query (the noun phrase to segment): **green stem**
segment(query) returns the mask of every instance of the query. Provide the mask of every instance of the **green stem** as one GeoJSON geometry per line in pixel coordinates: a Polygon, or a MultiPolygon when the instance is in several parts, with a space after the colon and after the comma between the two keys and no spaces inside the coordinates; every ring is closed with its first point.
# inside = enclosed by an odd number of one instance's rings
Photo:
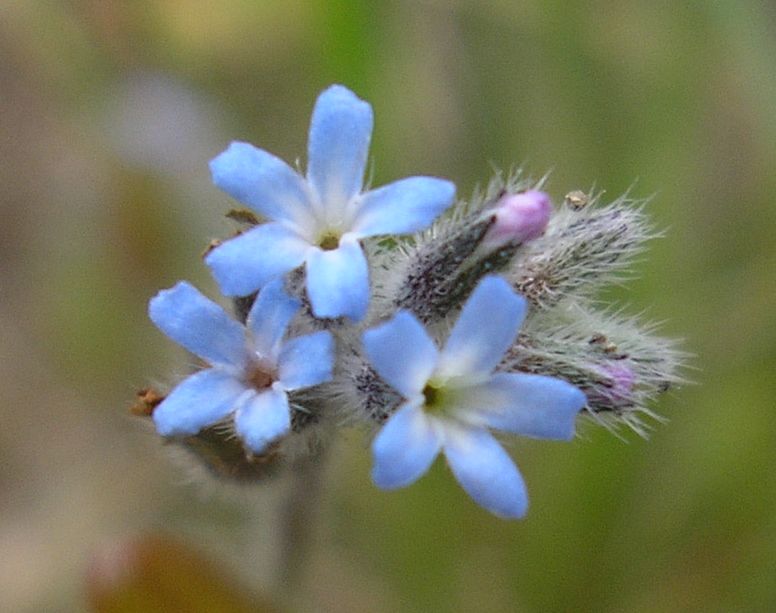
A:
{"type": "Polygon", "coordinates": [[[305,564],[311,550],[313,542],[312,534],[315,527],[323,480],[324,455],[321,449],[311,456],[294,464],[290,474],[291,483],[287,498],[281,510],[280,526],[281,534],[277,580],[278,591],[289,599],[294,598],[303,578],[305,564]]]}

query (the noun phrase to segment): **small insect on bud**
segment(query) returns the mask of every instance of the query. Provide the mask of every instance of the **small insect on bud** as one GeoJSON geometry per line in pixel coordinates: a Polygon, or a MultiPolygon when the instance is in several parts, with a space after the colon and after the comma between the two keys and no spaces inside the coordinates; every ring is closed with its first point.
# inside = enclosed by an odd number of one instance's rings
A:
{"type": "Polygon", "coordinates": [[[583,191],[575,190],[565,195],[564,204],[573,210],[579,210],[587,206],[591,200],[583,191]]]}
{"type": "Polygon", "coordinates": [[[514,194],[506,194],[498,201],[494,210],[495,220],[484,240],[484,244],[491,248],[509,243],[519,244],[536,238],[545,232],[552,210],[552,206],[549,196],[545,193],[534,189],[520,193],[514,194]]]}

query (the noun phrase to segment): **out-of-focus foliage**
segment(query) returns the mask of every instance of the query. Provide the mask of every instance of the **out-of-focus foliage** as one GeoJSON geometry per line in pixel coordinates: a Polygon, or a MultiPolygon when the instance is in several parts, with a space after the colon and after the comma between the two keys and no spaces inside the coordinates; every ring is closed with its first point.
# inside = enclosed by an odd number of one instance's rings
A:
{"type": "Polygon", "coordinates": [[[210,238],[227,234],[229,200],[210,184],[207,162],[233,139],[248,140],[288,160],[303,158],[310,107],[318,92],[334,81],[347,85],[374,105],[373,185],[418,173],[452,178],[464,196],[498,169],[521,163],[537,177],[552,169],[547,188],[555,197],[594,185],[613,198],[629,188],[634,196],[654,196],[647,210],[665,234],[637,267],[640,277],[613,297],[665,324],[663,334],[686,337],[697,383],[669,395],[656,410],[670,419],[647,442],[623,432],[628,444],[592,426],[573,444],[520,443],[513,448],[533,498],[527,520],[515,524],[497,521],[465,498],[442,463],[412,488],[382,493],[369,484],[367,445],[354,433],[332,452],[309,563],[288,601],[301,610],[368,611],[624,611],[771,610],[776,608],[776,410],[776,326],[772,315],[776,285],[776,172],[776,72],[776,8],[750,0],[690,3],[542,1],[251,1],[209,3],[190,0],[34,0],[0,5],[0,381],[4,396],[0,419],[0,610],[76,610],[86,606],[84,579],[89,553],[114,538],[164,528],[211,557],[253,593],[272,588],[283,483],[259,492],[201,496],[126,410],[138,386],[173,383],[188,369],[184,358],[146,319],[147,298],[183,277],[217,295],[199,256],[210,238]]]}
{"type": "Polygon", "coordinates": [[[184,611],[192,613],[269,613],[271,609],[258,603],[257,597],[248,595],[231,580],[215,569],[209,561],[193,551],[167,538],[156,536],[149,536],[137,541],[116,544],[99,552],[93,559],[87,580],[90,604],[99,613],[166,613],[172,611],[184,611]]]}

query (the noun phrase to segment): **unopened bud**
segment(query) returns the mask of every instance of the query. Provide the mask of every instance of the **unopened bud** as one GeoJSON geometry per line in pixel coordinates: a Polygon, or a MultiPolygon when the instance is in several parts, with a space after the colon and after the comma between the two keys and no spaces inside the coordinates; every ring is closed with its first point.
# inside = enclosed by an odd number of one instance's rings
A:
{"type": "Polygon", "coordinates": [[[585,385],[589,408],[595,413],[610,411],[620,411],[639,403],[635,397],[636,373],[627,365],[613,362],[602,367],[597,370],[603,377],[599,380],[595,380],[590,384],[585,385]]]}
{"type": "Polygon", "coordinates": [[[622,404],[628,404],[632,399],[632,394],[636,377],[632,369],[625,364],[612,363],[607,365],[602,369],[609,380],[610,387],[600,390],[601,395],[605,398],[611,401],[614,406],[622,404]]]}
{"type": "Polygon", "coordinates": [[[484,240],[485,244],[491,248],[509,243],[518,244],[537,238],[545,231],[552,211],[552,205],[549,197],[546,193],[535,190],[530,190],[521,193],[504,195],[498,202],[495,209],[495,220],[484,240]]]}

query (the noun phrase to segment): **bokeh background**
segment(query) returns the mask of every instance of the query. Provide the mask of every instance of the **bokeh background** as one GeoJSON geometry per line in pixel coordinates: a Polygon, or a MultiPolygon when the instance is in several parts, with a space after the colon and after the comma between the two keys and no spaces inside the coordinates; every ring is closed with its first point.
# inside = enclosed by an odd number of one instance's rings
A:
{"type": "Polygon", "coordinates": [[[304,159],[310,110],[317,93],[332,82],[344,83],[373,104],[376,118],[372,155],[375,186],[413,173],[451,177],[465,196],[499,169],[522,165],[537,178],[551,169],[548,189],[557,201],[574,188],[648,197],[651,218],[665,232],[638,266],[639,279],[612,294],[630,310],[664,322],[662,334],[685,338],[695,384],[670,393],[654,408],[670,420],[645,441],[625,431],[623,442],[601,428],[587,427],[573,444],[518,442],[512,448],[529,485],[533,508],[522,522],[502,522],[467,499],[441,463],[413,487],[387,494],[370,485],[368,442],[358,431],[345,434],[331,453],[307,564],[287,606],[304,611],[776,611],[776,205],[776,5],[748,0],[696,2],[537,0],[449,1],[197,0],[5,0],[0,8],[0,611],[81,611],[94,607],[94,585],[120,580],[122,542],[159,533],[204,557],[251,597],[275,599],[276,527],[282,518],[283,483],[237,494],[199,488],[128,411],[137,387],[170,381],[186,369],[186,357],[145,318],[148,297],[184,277],[214,296],[217,291],[199,257],[208,240],[231,231],[223,215],[231,202],[210,184],[207,162],[232,139],[249,140],[287,160],[304,159]]]}

